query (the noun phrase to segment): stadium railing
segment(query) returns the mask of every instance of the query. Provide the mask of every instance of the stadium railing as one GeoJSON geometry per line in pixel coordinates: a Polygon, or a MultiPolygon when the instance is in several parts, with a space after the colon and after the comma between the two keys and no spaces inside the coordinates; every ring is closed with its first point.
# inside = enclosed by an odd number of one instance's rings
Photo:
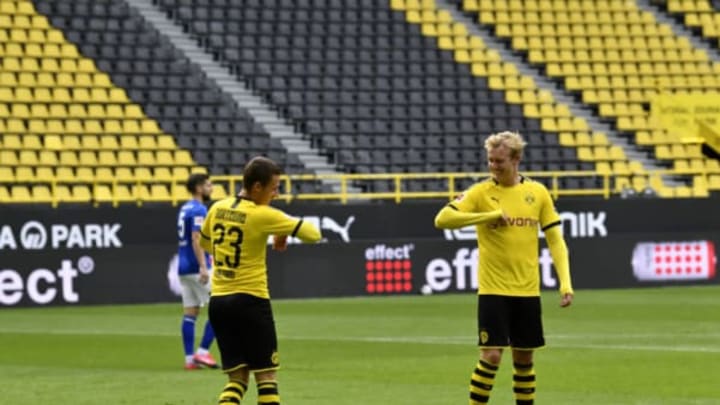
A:
{"type": "MultiPolygon", "coordinates": [[[[407,200],[428,199],[453,199],[470,183],[488,177],[486,172],[468,173],[387,173],[365,174],[293,174],[281,176],[281,194],[277,197],[284,202],[322,200],[345,204],[351,201],[390,200],[399,203],[407,200]],[[315,182],[324,180],[336,185],[334,192],[311,193],[304,192],[296,193],[285,191],[296,189],[295,185],[302,182],[315,182]],[[352,192],[350,187],[359,181],[388,181],[393,185],[388,190],[377,192],[352,192]],[[445,189],[438,191],[417,191],[407,190],[407,180],[429,180],[444,181],[445,189]]],[[[0,204],[13,203],[49,203],[53,208],[64,203],[74,203],[98,205],[107,203],[117,207],[122,203],[141,205],[148,203],[170,203],[175,205],[188,199],[183,181],[131,180],[116,180],[110,181],[96,181],[85,186],[89,191],[84,198],[63,198],[59,190],[76,183],[69,181],[36,181],[33,185],[42,184],[48,188],[45,198],[36,199],[32,193],[20,201],[0,195],[0,204]],[[160,186],[169,192],[154,193],[160,186]],[[120,194],[119,189],[127,190],[120,194]]],[[[615,176],[608,173],[598,173],[594,171],[559,171],[555,172],[522,172],[528,177],[545,182],[553,198],[593,196],[606,199],[620,194],[628,188],[619,185],[615,176]],[[596,178],[602,186],[593,188],[575,188],[563,187],[561,180],[570,178],[596,178]]],[[[692,176],[696,180],[702,180],[706,189],[720,191],[720,187],[712,186],[720,181],[720,176],[702,171],[666,169],[645,172],[634,176],[648,179],[647,183],[652,185],[652,179],[664,176],[692,176]]],[[[240,190],[243,177],[239,175],[211,176],[215,186],[214,199],[223,198],[240,190]]],[[[656,194],[660,197],[706,197],[707,193],[697,194],[687,187],[671,195],[656,194]]],[[[15,185],[7,183],[0,179],[0,184],[15,185]]],[[[643,190],[635,190],[636,195],[643,190]]]]}

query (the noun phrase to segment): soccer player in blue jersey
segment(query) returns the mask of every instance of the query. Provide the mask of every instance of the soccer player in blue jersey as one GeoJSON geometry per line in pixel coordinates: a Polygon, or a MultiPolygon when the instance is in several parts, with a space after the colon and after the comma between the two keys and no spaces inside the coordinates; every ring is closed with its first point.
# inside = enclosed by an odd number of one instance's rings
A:
{"type": "Polygon", "coordinates": [[[199,313],[199,308],[209,302],[210,293],[209,270],[211,265],[210,256],[203,251],[200,245],[200,230],[207,213],[205,203],[209,201],[212,190],[212,183],[206,174],[197,173],[189,176],[186,186],[192,197],[189,201],[182,205],[178,214],[177,227],[179,245],[178,256],[178,273],[182,289],[182,298],[184,313],[181,329],[185,355],[185,370],[196,370],[202,366],[217,368],[217,364],[209,352],[210,345],[214,339],[214,332],[209,319],[205,325],[203,337],[197,352],[194,352],[195,338],[195,323],[199,313]]]}

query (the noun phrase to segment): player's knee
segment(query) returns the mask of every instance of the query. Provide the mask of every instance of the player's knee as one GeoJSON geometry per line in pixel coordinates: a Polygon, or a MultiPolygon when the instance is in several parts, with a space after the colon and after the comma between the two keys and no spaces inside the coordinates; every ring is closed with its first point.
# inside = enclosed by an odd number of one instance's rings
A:
{"type": "Polygon", "coordinates": [[[260,382],[263,381],[275,381],[277,378],[277,374],[275,370],[270,370],[272,371],[267,371],[259,372],[255,373],[255,377],[256,381],[260,382]]]}
{"type": "Polygon", "coordinates": [[[531,364],[533,361],[533,351],[531,350],[514,350],[513,353],[513,359],[514,363],[521,364],[531,364]]]}
{"type": "Polygon", "coordinates": [[[502,351],[498,349],[491,349],[487,350],[483,350],[482,353],[482,359],[487,362],[492,363],[490,364],[496,365],[500,364],[502,355],[502,351]]]}
{"type": "Polygon", "coordinates": [[[185,307],[184,310],[184,315],[186,315],[196,317],[199,315],[199,308],[197,307],[185,307]]]}
{"type": "Polygon", "coordinates": [[[242,382],[243,384],[247,385],[249,380],[249,372],[247,368],[242,368],[228,373],[228,377],[230,381],[242,382]]]}

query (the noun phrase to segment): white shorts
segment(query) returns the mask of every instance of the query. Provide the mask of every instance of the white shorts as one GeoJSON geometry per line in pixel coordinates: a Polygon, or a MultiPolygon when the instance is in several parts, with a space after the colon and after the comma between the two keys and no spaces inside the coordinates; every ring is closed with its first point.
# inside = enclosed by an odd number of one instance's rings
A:
{"type": "Polygon", "coordinates": [[[180,283],[182,287],[182,302],[184,308],[193,307],[199,307],[203,306],[209,302],[211,289],[209,280],[207,284],[201,284],[199,281],[199,274],[188,274],[179,276],[180,283]]]}

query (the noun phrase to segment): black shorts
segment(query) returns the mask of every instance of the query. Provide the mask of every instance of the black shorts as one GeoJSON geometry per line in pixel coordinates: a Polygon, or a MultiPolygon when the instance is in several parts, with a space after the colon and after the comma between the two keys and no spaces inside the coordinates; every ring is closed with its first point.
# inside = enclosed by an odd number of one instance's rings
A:
{"type": "Polygon", "coordinates": [[[541,314],[541,306],[540,297],[522,297],[495,295],[478,295],[478,326],[479,346],[490,348],[511,347],[515,349],[536,349],[545,346],[541,314]]]}
{"type": "Polygon", "coordinates": [[[278,369],[279,365],[276,330],[270,300],[249,295],[240,293],[229,295],[211,297],[209,305],[209,318],[215,333],[222,360],[223,371],[228,372],[245,367],[252,371],[266,371],[278,369]]]}

